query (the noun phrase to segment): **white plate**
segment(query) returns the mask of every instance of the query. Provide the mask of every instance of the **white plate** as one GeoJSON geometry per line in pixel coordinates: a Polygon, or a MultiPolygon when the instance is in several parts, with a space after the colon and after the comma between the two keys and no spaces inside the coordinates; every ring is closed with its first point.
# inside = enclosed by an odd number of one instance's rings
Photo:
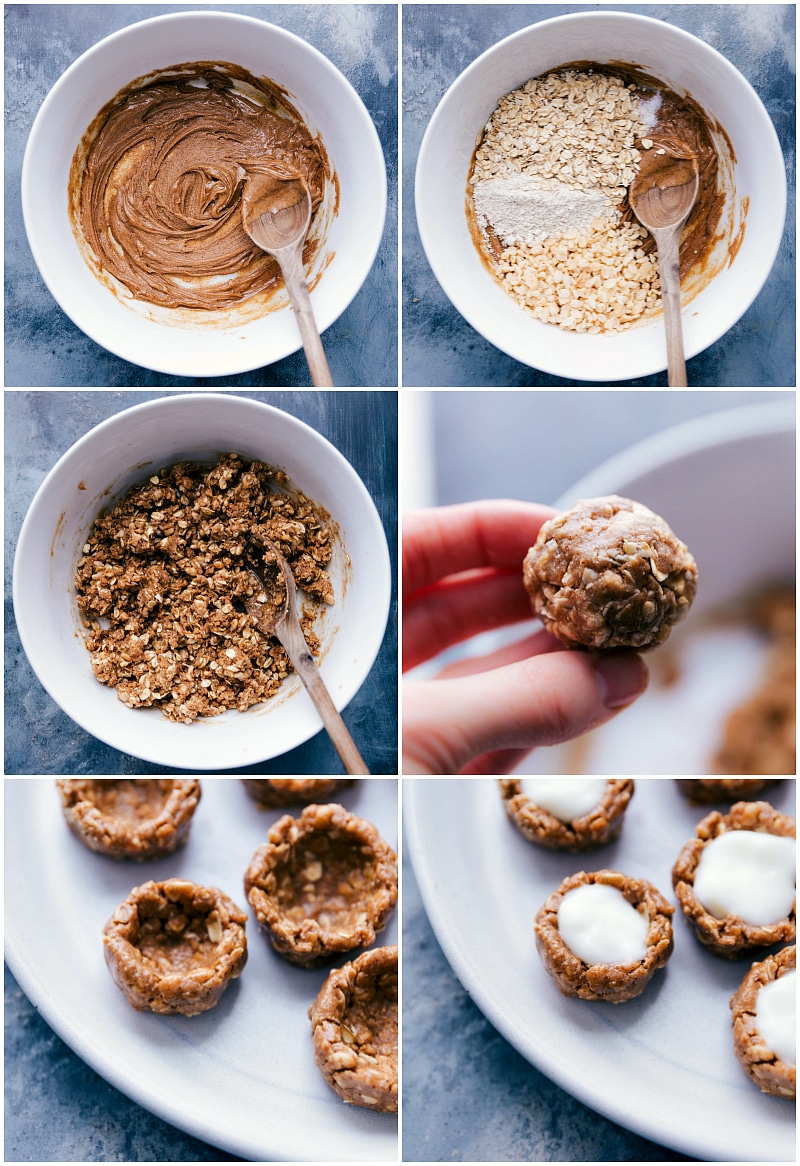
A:
{"type": "MultiPolygon", "coordinates": [[[[691,838],[705,809],[690,806],[671,779],[639,778],[620,840],[598,851],[579,856],[547,851],[526,841],[505,815],[494,779],[408,779],[404,827],[423,901],[438,939],[459,980],[490,1021],[525,1058],[582,1102],[636,1133],[684,1153],[709,1160],[795,1160],[795,1105],[760,1093],[733,1056],[728,1002],[752,961],[726,961],[711,955],[694,939],[682,917],[674,918],[675,948],[671,959],[640,997],[621,1005],[597,1004],[562,996],[542,965],[535,948],[532,919],[549,894],[571,872],[608,868],[647,878],[672,901],[671,868],[684,842],[691,838]]],[[[788,813],[794,813],[794,780],[770,790],[772,804],[788,813]]]]}
{"type": "MultiPolygon", "coordinates": [[[[183,876],[203,884],[218,885],[246,910],[242,879],[251,857],[280,811],[259,811],[238,779],[204,779],[188,845],[174,857],[150,863],[115,862],[89,851],[67,830],[52,779],[5,779],[5,940],[8,965],[33,1004],[67,1044],[110,1083],[159,1117],[215,1146],[249,1160],[364,1161],[397,1160],[397,1117],[344,1105],[323,1080],[314,1063],[307,1011],[328,972],[292,967],[274,953],[248,913],[248,963],[240,979],[231,985],[216,1008],[197,1017],[165,1017],[136,1012],[111,980],[103,958],[101,928],[132,887],[150,879],[183,876]]],[[[372,778],[342,792],[341,803],[374,823],[390,846],[397,847],[397,780],[372,778]]],[[[380,945],[398,943],[395,918],[377,940],[380,945]]]]}

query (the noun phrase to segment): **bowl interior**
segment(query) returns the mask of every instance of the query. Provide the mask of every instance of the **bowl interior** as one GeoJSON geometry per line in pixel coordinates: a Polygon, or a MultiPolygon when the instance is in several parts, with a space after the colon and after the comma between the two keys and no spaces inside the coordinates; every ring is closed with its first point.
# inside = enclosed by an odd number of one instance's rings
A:
{"type": "Polygon", "coordinates": [[[25,224],[33,256],[52,294],[78,327],[110,351],[137,364],[174,375],[209,376],[231,374],[266,365],[301,348],[299,333],[291,310],[274,310],[257,320],[231,317],[224,324],[168,325],[128,306],[97,279],[79,253],[68,216],[67,191],[70,164],[76,147],[97,112],[129,82],[172,65],[200,60],[229,61],[282,86],[310,129],[322,138],[339,188],[332,182],[326,197],[327,227],[310,276],[320,275],[311,295],[320,331],[329,326],[351,302],[371,268],[382,235],[386,201],[386,173],[379,139],[368,112],[350,83],[320,52],[298,37],[264,21],[230,13],[190,12],[158,17],[124,28],[91,48],[66,70],[44,101],[32,128],[23,164],[22,199],[25,224]]]}
{"type": "Polygon", "coordinates": [[[154,470],[185,458],[210,461],[220,452],[235,451],[286,470],[293,484],[332,516],[338,535],[330,572],[336,595],[335,604],[323,611],[315,626],[322,642],[321,671],[337,708],[343,708],[362,684],[377,655],[385,630],[390,598],[390,564],[384,532],[372,499],[354,469],[328,441],[302,422],[270,406],[238,397],[187,394],[151,402],[120,413],[93,429],[64,455],[41,485],[23,524],[14,565],[14,608],[20,636],[32,667],[51,696],[80,726],[117,749],[157,764],[193,770],[229,769],[277,756],[307,740],[322,728],[319,717],[296,676],[291,676],[274,699],[243,712],[234,711],[186,725],[170,723],[155,709],[132,710],[119,701],[115,690],[99,684],[92,673],[75,598],[74,576],[81,549],[97,513],[154,470]]]}
{"type": "Polygon", "coordinates": [[[786,183],[782,153],[770,118],[750,84],[726,59],[695,37],[663,22],[628,13],[571,14],[530,26],[496,44],[468,67],[445,94],[431,121],[421,147],[416,174],[416,211],[422,241],[433,272],[458,311],[491,343],[523,363],[569,379],[607,381],[647,375],[667,367],[663,320],[660,313],[621,333],[594,335],[572,333],[532,318],[505,293],[486,270],[471,239],[464,211],[467,176],[478,136],[500,97],[531,78],[571,62],[583,60],[633,63],[679,92],[690,94],[726,133],[731,146],[718,134],[714,144],[731,159],[725,167],[727,197],[724,217],[729,237],[740,240],[734,256],[683,308],[684,347],[689,357],[705,349],[734,324],[756,296],[774,263],[784,223],[786,183]]]}

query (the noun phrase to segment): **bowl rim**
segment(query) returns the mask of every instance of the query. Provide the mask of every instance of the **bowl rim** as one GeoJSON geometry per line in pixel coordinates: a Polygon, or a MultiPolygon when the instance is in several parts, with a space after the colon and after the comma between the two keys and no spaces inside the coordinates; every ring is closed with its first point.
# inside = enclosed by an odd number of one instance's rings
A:
{"type": "MultiPolygon", "coordinates": [[[[94,725],[81,700],[69,701],[52,681],[52,661],[47,648],[30,635],[30,628],[37,618],[36,600],[26,592],[22,575],[27,568],[26,559],[33,553],[29,548],[37,536],[36,524],[47,498],[63,470],[103,433],[125,424],[132,413],[156,412],[168,404],[182,409],[197,401],[223,403],[230,409],[232,401],[263,412],[264,417],[279,415],[281,422],[302,431],[336,463],[362,501],[375,541],[369,553],[378,560],[380,588],[370,600],[375,619],[372,641],[357,668],[352,661],[350,684],[343,690],[331,694],[338,711],[346,707],[364,685],[385,641],[392,598],[392,572],[390,552],[383,523],[372,495],[351,463],[329,439],[303,419],[278,407],[238,393],[174,391],[121,410],[100,421],[69,446],[44,477],[30,501],[17,537],[12,570],[12,601],[17,632],[29,664],[39,683],[58,707],[84,731],[119,752],[149,763],[187,771],[213,772],[221,766],[180,766],[173,757],[166,760],[157,747],[149,748],[147,733],[136,734],[136,749],[128,742],[122,746],[112,727],[94,725]]],[[[237,768],[271,760],[300,746],[325,729],[315,709],[292,743],[274,749],[261,723],[249,737],[236,762],[237,768]]],[[[219,718],[203,718],[211,727],[219,718]]],[[[284,467],[291,480],[295,481],[291,467],[284,467]]],[[[227,714],[245,715],[229,709],[227,714]]],[[[74,586],[70,585],[70,594],[73,598],[74,586]]],[[[265,701],[253,707],[263,708],[265,701]]],[[[200,747],[209,745],[206,738],[200,747]]]]}
{"type": "Polygon", "coordinates": [[[713,345],[739,321],[761,292],[774,266],[781,243],[787,210],[786,163],[774,124],[754,87],[729,59],[701,38],[675,24],[642,14],[610,9],[596,11],[572,12],[530,23],[502,38],[482,52],[462,70],[441,96],[425,130],[416,161],[414,188],[415,213],[418,231],[428,263],[446,296],[471,327],[493,346],[520,363],[548,374],[583,383],[609,383],[656,374],[667,370],[666,347],[661,357],[656,350],[635,369],[625,371],[622,378],[617,370],[610,371],[596,368],[593,377],[586,379],[586,369],[574,370],[575,361],[559,355],[531,360],[531,340],[496,339],[487,335],[481,314],[461,292],[461,284],[448,278],[448,264],[438,255],[436,234],[420,211],[427,199],[430,186],[424,173],[435,150],[434,137],[444,109],[493,56],[507,49],[512,43],[545,29],[572,24],[598,24],[611,19],[654,32],[666,26],[677,36],[698,45],[751,94],[755,108],[763,114],[761,130],[781,163],[782,180],[773,194],[773,234],[770,246],[761,252],[761,278],[750,283],[745,294],[738,297],[733,319],[728,314],[714,326],[700,344],[684,341],[686,360],[690,359],[713,345]]]}
{"type": "MultiPolygon", "coordinates": [[[[83,51],[63,70],[44,97],[29,131],[22,160],[20,190],[23,220],[28,244],[38,272],[57,304],[73,323],[93,341],[113,355],[147,369],[171,376],[210,377],[241,374],[271,365],[301,350],[303,346],[300,334],[282,344],[280,349],[265,364],[263,347],[256,336],[250,344],[231,345],[227,359],[211,372],[181,368],[179,352],[176,359],[148,356],[148,345],[124,345],[116,342],[113,328],[109,337],[97,326],[91,309],[76,308],[61,286],[37,231],[37,217],[31,208],[35,189],[33,167],[43,129],[64,88],[78,71],[83,69],[112,43],[145,26],[154,27],[193,21],[211,26],[221,22],[268,29],[272,35],[308,53],[327,72],[336,77],[344,92],[348,94],[365,138],[362,156],[373,159],[375,164],[370,179],[374,188],[375,219],[357,268],[359,274],[345,294],[323,313],[317,308],[317,326],[321,333],[334,324],[347,309],[362,288],[372,269],[385,233],[388,193],[386,160],[375,123],[363,100],[352,83],[333,62],[305,38],[266,19],[223,9],[197,9],[191,8],[132,21],[106,35],[83,51]]],[[[248,329],[264,319],[263,315],[240,325],[233,321],[216,329],[218,333],[248,329]]],[[[184,339],[193,335],[189,329],[174,329],[184,339]]],[[[147,321],[160,329],[169,325],[147,321]]],[[[192,345],[178,345],[179,350],[192,345]]]]}

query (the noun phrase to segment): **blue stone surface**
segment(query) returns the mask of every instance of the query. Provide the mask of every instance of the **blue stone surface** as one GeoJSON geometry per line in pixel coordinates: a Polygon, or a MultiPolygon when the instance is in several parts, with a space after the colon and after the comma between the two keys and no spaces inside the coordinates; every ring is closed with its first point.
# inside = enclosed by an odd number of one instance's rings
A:
{"type": "MultiPolygon", "coordinates": [[[[599,5],[416,4],[403,6],[403,196],[402,379],[405,386],[431,387],[448,386],[502,387],[587,385],[593,381],[570,381],[529,368],[488,343],[452,306],[428,264],[417,229],[414,205],[414,172],[424,132],[443,94],[470,63],[501,39],[531,24],[575,11],[613,10],[640,13],[675,25],[701,38],[725,56],[752,84],[772,118],[785,156],[788,187],[788,208],[782,242],[773,270],[756,300],[733,328],[710,347],[687,362],[688,384],[700,387],[786,387],[795,385],[795,250],[794,246],[795,142],[795,4],[599,5]]],[[[630,386],[665,386],[668,380],[665,372],[618,383],[630,386]]]]}
{"type": "MultiPolygon", "coordinates": [[[[36,113],[53,84],[75,59],[105,36],[138,21],[181,10],[180,6],[157,4],[10,4],[5,9],[5,223],[5,385],[17,387],[64,386],[186,386],[197,382],[141,368],[106,351],[77,328],[54,300],[39,273],[27,242],[21,208],[20,179],[24,150],[36,113]]],[[[344,74],[362,99],[377,128],[387,168],[389,198],[383,239],[368,278],[348,308],[322,335],[334,384],[352,387],[389,387],[397,385],[397,17],[394,5],[315,4],[197,4],[197,8],[237,12],[274,23],[310,42],[344,74]]],[[[255,372],[204,379],[206,386],[302,386],[312,384],[302,350],[255,372]]],[[[120,77],[120,87],[132,79],[120,77]]]]}

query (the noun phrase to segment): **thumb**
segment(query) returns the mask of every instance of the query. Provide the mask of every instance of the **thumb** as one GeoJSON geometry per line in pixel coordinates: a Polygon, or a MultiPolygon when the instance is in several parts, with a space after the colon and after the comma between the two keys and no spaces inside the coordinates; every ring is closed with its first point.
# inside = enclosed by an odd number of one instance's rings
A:
{"type": "Polygon", "coordinates": [[[616,652],[594,658],[588,652],[568,650],[539,655],[484,673],[461,678],[405,683],[403,694],[403,774],[457,774],[475,757],[496,750],[556,744],[579,735],[600,724],[631,703],[647,687],[648,673],[642,658],[633,652],[616,652]]]}

